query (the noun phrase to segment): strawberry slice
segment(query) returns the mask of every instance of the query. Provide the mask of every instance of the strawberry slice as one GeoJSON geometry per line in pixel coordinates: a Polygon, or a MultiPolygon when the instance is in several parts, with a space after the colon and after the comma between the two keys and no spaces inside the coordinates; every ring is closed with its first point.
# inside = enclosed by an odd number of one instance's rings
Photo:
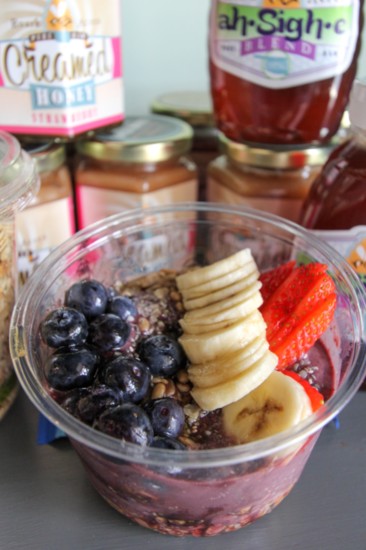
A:
{"type": "Polygon", "coordinates": [[[313,285],[294,308],[289,316],[276,331],[267,332],[267,336],[271,341],[272,346],[278,345],[301,321],[305,317],[313,311],[317,306],[321,302],[331,295],[335,295],[335,285],[332,279],[324,272],[323,276],[318,278],[313,285]]]}
{"type": "Polygon", "coordinates": [[[295,262],[296,261],[292,260],[277,267],[262,273],[259,278],[259,281],[262,283],[261,292],[264,302],[268,300],[269,296],[273,294],[275,291],[284,281],[293,270],[295,267],[295,262]]]}
{"type": "Polygon", "coordinates": [[[336,305],[336,295],[334,282],[326,272],[327,265],[319,263],[312,263],[298,267],[294,267],[290,273],[264,303],[260,309],[267,326],[266,334],[271,350],[279,357],[278,369],[282,370],[295,362],[312,347],[316,341],[327,328],[333,317],[336,305]]]}
{"type": "Polygon", "coordinates": [[[336,307],[336,294],[334,292],[319,304],[313,310],[309,312],[294,325],[286,337],[279,341],[273,343],[273,339],[269,341],[271,351],[278,356],[278,362],[277,369],[281,370],[291,365],[300,359],[303,354],[306,354],[328,327],[334,315],[336,307]]]}
{"type": "Polygon", "coordinates": [[[313,412],[319,409],[324,403],[324,398],[322,394],[313,386],[306,380],[301,377],[300,375],[293,371],[287,370],[283,371],[283,373],[288,376],[292,378],[299,383],[303,387],[307,394],[310,400],[311,405],[313,412]]]}
{"type": "Polygon", "coordinates": [[[270,340],[273,334],[279,330],[290,316],[302,300],[309,300],[309,297],[313,291],[320,283],[323,278],[327,268],[326,264],[313,263],[296,267],[270,297],[264,303],[260,309],[265,321],[267,325],[267,338],[270,340]]]}

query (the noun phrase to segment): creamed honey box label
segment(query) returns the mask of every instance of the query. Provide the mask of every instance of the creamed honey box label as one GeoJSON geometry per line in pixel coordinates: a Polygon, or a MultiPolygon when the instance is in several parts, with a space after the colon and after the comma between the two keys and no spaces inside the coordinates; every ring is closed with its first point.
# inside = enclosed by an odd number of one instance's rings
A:
{"type": "Polygon", "coordinates": [[[122,73],[120,0],[108,0],[103,4],[98,0],[0,0],[0,128],[16,134],[60,136],[69,138],[96,128],[121,122],[124,117],[124,105],[122,73]]]}

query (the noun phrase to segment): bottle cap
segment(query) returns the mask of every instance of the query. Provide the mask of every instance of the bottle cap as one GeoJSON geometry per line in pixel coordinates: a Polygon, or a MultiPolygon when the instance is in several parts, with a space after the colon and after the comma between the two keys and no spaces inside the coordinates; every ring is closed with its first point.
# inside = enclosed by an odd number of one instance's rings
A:
{"type": "Polygon", "coordinates": [[[195,128],[198,127],[214,127],[214,118],[211,97],[209,93],[197,91],[184,91],[180,92],[172,92],[161,95],[154,100],[151,106],[152,113],[176,117],[185,121],[195,128]]]}
{"type": "Polygon", "coordinates": [[[243,144],[229,139],[220,132],[220,146],[222,153],[227,154],[230,159],[239,164],[265,169],[290,170],[302,169],[306,166],[317,166],[321,165],[325,162],[334,146],[334,143],[316,146],[312,145],[294,146],[278,146],[272,145],[265,147],[260,144],[243,144]]]}
{"type": "Polygon", "coordinates": [[[76,147],[79,152],[90,157],[102,160],[133,163],[142,163],[161,162],[186,153],[191,149],[193,130],[188,123],[168,116],[152,115],[137,117],[127,117],[121,126],[96,134],[89,140],[76,142],[76,147]]]}
{"type": "Polygon", "coordinates": [[[58,169],[66,160],[66,153],[65,146],[61,143],[51,140],[37,143],[24,141],[20,140],[22,148],[35,160],[38,173],[42,173],[52,171],[58,169]]]}
{"type": "Polygon", "coordinates": [[[355,80],[351,91],[349,105],[349,115],[352,128],[357,128],[361,130],[366,130],[366,81],[355,80]]]}

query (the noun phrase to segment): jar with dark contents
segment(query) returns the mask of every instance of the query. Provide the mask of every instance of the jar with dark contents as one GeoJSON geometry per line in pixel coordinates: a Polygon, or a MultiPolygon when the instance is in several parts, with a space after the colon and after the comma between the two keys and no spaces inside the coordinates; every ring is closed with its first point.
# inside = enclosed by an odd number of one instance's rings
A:
{"type": "Polygon", "coordinates": [[[209,93],[195,91],[170,92],[159,96],[153,102],[151,106],[151,112],[174,117],[184,120],[192,126],[193,130],[193,136],[192,147],[189,156],[194,161],[197,166],[199,175],[199,200],[205,200],[206,196],[206,173],[208,164],[219,155],[219,148],[218,131],[215,125],[212,107],[211,97],[209,93]]]}
{"type": "Polygon", "coordinates": [[[331,150],[331,146],[299,147],[270,146],[265,148],[260,145],[256,146],[251,146],[233,141],[220,134],[221,149],[223,154],[209,164],[207,173],[208,177],[207,196],[209,201],[236,205],[240,204],[269,212],[297,222],[305,199],[315,178],[319,173],[323,164],[331,150]]]}
{"type": "Polygon", "coordinates": [[[33,198],[28,207],[19,214],[17,226],[19,283],[23,284],[35,268],[49,253],[55,247],[71,236],[75,230],[75,218],[73,192],[71,176],[66,160],[65,146],[52,140],[40,143],[24,142],[23,147],[34,160],[40,179],[40,185],[39,192],[33,198]]]}
{"type": "Polygon", "coordinates": [[[75,171],[75,180],[78,228],[80,229],[96,221],[126,209],[142,208],[155,205],[161,205],[198,200],[198,185],[197,166],[186,155],[190,152],[193,135],[192,128],[183,121],[164,116],[154,115],[138,117],[127,117],[122,126],[94,135],[91,139],[76,142],[77,156],[75,171]]]}
{"type": "Polygon", "coordinates": [[[16,238],[16,219],[18,212],[26,206],[38,189],[39,181],[34,161],[21,147],[19,141],[12,135],[0,130],[0,264],[0,330],[0,420],[4,415],[16,397],[18,386],[17,380],[12,368],[12,362],[9,349],[8,340],[10,321],[17,293],[17,261],[16,238]]]}
{"type": "MultiPolygon", "coordinates": [[[[352,89],[349,107],[350,124],[350,138],[340,144],[330,155],[321,172],[313,184],[303,209],[300,223],[307,228],[314,231],[318,236],[324,239],[346,258],[366,287],[366,134],[366,82],[357,80],[352,89]]],[[[362,387],[366,390],[366,380],[362,387]]]]}

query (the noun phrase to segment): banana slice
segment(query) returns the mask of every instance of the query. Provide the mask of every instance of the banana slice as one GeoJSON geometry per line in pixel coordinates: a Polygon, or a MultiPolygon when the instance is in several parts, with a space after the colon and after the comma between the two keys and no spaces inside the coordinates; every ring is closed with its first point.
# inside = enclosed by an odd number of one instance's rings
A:
{"type": "MultiPolygon", "coordinates": [[[[191,393],[196,402],[201,408],[209,411],[228,406],[234,402],[240,400],[243,396],[248,394],[264,382],[274,370],[278,362],[278,358],[271,351],[267,350],[263,356],[255,363],[237,376],[221,384],[204,388],[193,387],[191,393]]],[[[231,435],[235,435],[236,431],[234,434],[227,432],[231,435]]]]}
{"type": "Polygon", "coordinates": [[[226,433],[236,439],[237,443],[245,443],[265,438],[290,428],[312,414],[310,399],[301,385],[297,382],[279,371],[274,371],[255,389],[237,401],[227,405],[223,409],[223,422],[226,433]]]}
{"type": "Polygon", "coordinates": [[[193,270],[177,277],[177,285],[181,293],[185,311],[184,317],[179,321],[184,333],[179,340],[189,360],[188,376],[193,385],[191,394],[201,409],[212,410],[223,407],[238,400],[261,384],[274,371],[279,359],[270,351],[266,335],[266,324],[259,309],[263,302],[260,290],[259,272],[249,248],[211,265],[193,270]]]}
{"type": "Polygon", "coordinates": [[[214,322],[209,324],[191,324],[186,322],[183,317],[179,322],[180,325],[184,332],[184,333],[192,335],[197,335],[206,333],[221,330],[219,329],[224,329],[235,323],[238,319],[232,320],[226,320],[218,322],[214,322]]]}
{"type": "Polygon", "coordinates": [[[225,274],[217,278],[208,280],[207,282],[195,286],[188,289],[182,289],[181,292],[185,300],[189,300],[201,297],[226,287],[243,279],[253,273],[259,273],[253,259],[251,260],[244,265],[231,272],[225,274]]]}
{"type": "Polygon", "coordinates": [[[236,322],[223,329],[195,335],[185,333],[178,339],[183,348],[190,362],[194,364],[197,364],[212,360],[216,357],[222,355],[229,353],[244,347],[266,329],[266,325],[264,320],[258,309],[244,319],[240,319],[236,322]]]}
{"type": "Polygon", "coordinates": [[[263,300],[259,290],[247,298],[235,305],[226,309],[222,309],[216,313],[212,313],[200,319],[189,314],[198,310],[193,310],[185,315],[179,322],[184,332],[191,334],[195,334],[207,332],[211,330],[216,330],[223,328],[236,321],[237,319],[244,318],[256,310],[262,305],[263,300]]]}
{"type": "Polygon", "coordinates": [[[203,324],[209,324],[212,322],[217,322],[228,319],[234,319],[241,316],[234,308],[237,306],[245,308],[246,301],[249,300],[255,296],[255,300],[262,300],[258,307],[264,302],[259,291],[261,287],[261,283],[258,281],[248,285],[244,290],[233,295],[224,300],[199,308],[186,312],[184,316],[184,320],[191,323],[200,322],[203,324]]]}
{"type": "Polygon", "coordinates": [[[210,304],[224,300],[236,294],[245,290],[258,279],[259,273],[257,269],[244,278],[232,284],[218,290],[197,298],[189,299],[185,299],[184,293],[182,291],[183,302],[185,309],[189,311],[195,309],[207,306],[210,304]]]}
{"type": "Polygon", "coordinates": [[[223,357],[219,357],[212,361],[197,365],[191,365],[188,369],[188,375],[190,380],[194,386],[203,388],[217,385],[225,382],[230,379],[234,378],[257,362],[260,358],[264,356],[269,347],[269,345],[265,338],[265,333],[263,332],[246,346],[241,349],[223,357]]]}
{"type": "Polygon", "coordinates": [[[251,249],[244,249],[228,257],[218,261],[210,265],[189,271],[176,277],[176,282],[179,290],[188,289],[197,285],[203,284],[209,281],[230,273],[234,271],[238,268],[246,265],[248,261],[252,260],[251,249]]]}

